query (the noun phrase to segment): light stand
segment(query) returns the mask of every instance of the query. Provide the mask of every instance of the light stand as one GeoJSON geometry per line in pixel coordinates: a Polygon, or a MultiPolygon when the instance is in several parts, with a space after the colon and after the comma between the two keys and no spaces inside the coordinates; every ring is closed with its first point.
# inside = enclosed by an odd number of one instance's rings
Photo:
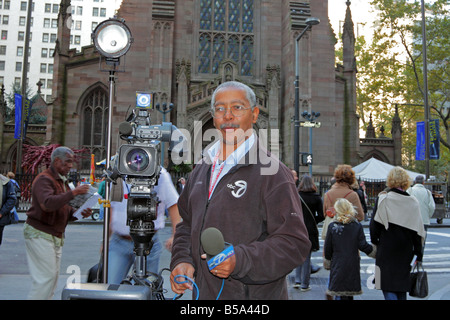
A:
{"type": "MultiPolygon", "coordinates": [[[[108,120],[108,128],[106,150],[106,169],[109,170],[110,165],[112,142],[112,114],[115,80],[115,74],[120,63],[120,57],[126,54],[130,48],[133,41],[130,30],[123,21],[116,18],[112,18],[102,22],[96,27],[91,36],[93,40],[94,45],[100,54],[100,63],[103,56],[105,59],[106,65],[110,67],[109,70],[100,70],[109,72],[109,97],[108,120]]],[[[108,263],[109,241],[110,207],[110,202],[111,198],[110,191],[110,183],[106,183],[105,190],[105,195],[106,203],[104,205],[105,209],[103,235],[103,265],[102,282],[107,284],[108,276],[108,263]]]]}
{"type": "Polygon", "coordinates": [[[294,130],[294,169],[297,173],[298,177],[299,175],[299,129],[300,125],[299,114],[299,63],[299,40],[301,39],[308,29],[311,29],[313,25],[316,25],[320,23],[320,20],[317,18],[311,18],[313,17],[305,19],[306,26],[296,39],[295,54],[295,107],[294,130]]]}

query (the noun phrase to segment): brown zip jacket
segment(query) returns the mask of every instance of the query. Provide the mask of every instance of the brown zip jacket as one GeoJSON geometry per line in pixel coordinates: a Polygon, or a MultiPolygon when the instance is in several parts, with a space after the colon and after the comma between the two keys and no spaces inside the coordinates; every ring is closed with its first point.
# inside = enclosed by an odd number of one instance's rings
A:
{"type": "Polygon", "coordinates": [[[73,194],[67,183],[65,185],[57,173],[50,167],[35,178],[32,185],[32,204],[27,213],[27,218],[26,223],[38,230],[42,231],[57,237],[62,238],[66,227],[70,220],[77,220],[71,216],[76,211],[67,203],[74,198],[73,194]]]}
{"type": "Polygon", "coordinates": [[[209,202],[208,192],[211,168],[210,161],[203,161],[197,165],[188,180],[184,190],[179,199],[178,208],[183,221],[177,225],[172,250],[171,269],[183,261],[192,264],[195,269],[195,281],[199,289],[199,299],[216,299],[223,281],[209,272],[206,262],[199,257],[204,253],[201,245],[200,238],[202,231],[213,226],[221,231],[226,242],[233,244],[236,258],[236,266],[230,277],[225,280],[220,299],[287,299],[286,275],[303,262],[309,253],[311,245],[303,219],[301,203],[297,193],[292,174],[289,169],[265,151],[259,148],[256,142],[246,156],[246,162],[236,165],[219,181],[209,202]],[[272,174],[261,174],[263,169],[274,163],[278,163],[278,170],[272,174]]]}

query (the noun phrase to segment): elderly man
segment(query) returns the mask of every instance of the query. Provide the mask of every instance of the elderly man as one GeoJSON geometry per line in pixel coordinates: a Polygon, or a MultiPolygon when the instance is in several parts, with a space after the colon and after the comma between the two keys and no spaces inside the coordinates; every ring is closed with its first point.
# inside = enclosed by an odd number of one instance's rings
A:
{"type": "Polygon", "coordinates": [[[420,207],[421,216],[424,223],[425,229],[430,225],[430,219],[433,215],[435,210],[435,203],[431,191],[425,188],[424,183],[424,175],[418,175],[415,179],[415,183],[412,187],[407,190],[408,193],[413,196],[418,200],[420,207]]]}
{"type": "Polygon", "coordinates": [[[226,82],[219,86],[213,94],[211,105],[215,128],[220,132],[220,139],[205,152],[205,157],[195,168],[188,180],[178,203],[180,214],[183,220],[177,227],[173,244],[171,266],[171,280],[172,290],[179,294],[193,287],[190,283],[182,283],[185,276],[194,279],[199,291],[199,299],[216,299],[220,295],[220,299],[287,299],[287,290],[285,276],[304,261],[309,252],[311,246],[303,219],[301,205],[290,170],[261,147],[252,128],[258,117],[259,113],[254,92],[247,86],[238,82],[226,82]],[[205,253],[200,242],[201,233],[210,226],[221,230],[225,241],[233,244],[235,254],[211,270],[207,266],[205,253]],[[271,163],[270,167],[278,169],[266,171],[269,159],[271,163]]]}
{"type": "MultiPolygon", "coordinates": [[[[67,204],[77,195],[88,193],[89,185],[82,185],[70,190],[66,177],[73,165],[75,155],[72,150],[66,147],[58,147],[52,153],[50,167],[35,178],[32,185],[32,204],[27,213],[27,219],[24,225],[24,233],[28,264],[32,281],[32,286],[28,299],[52,299],[57,283],[60,270],[60,265],[65,228],[70,220],[77,220],[72,215],[76,210],[67,204]]],[[[91,209],[85,209],[82,213],[83,217],[89,217],[92,213],[91,209]]]]}

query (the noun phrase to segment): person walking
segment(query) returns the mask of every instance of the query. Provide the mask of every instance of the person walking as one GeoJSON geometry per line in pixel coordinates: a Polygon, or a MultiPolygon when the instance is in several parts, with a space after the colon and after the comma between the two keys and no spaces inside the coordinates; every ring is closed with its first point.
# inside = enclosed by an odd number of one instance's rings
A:
{"type": "Polygon", "coordinates": [[[425,230],[426,232],[430,224],[430,220],[434,213],[435,209],[435,202],[433,197],[431,191],[425,188],[424,183],[424,175],[418,175],[415,179],[415,183],[413,187],[408,188],[407,192],[418,200],[420,208],[421,217],[424,224],[425,230]]]}
{"type": "Polygon", "coordinates": [[[355,181],[351,186],[351,187],[358,195],[361,205],[363,209],[364,216],[364,220],[367,221],[367,206],[365,198],[364,192],[356,180],[355,181]]]}
{"type": "Polygon", "coordinates": [[[295,281],[294,288],[300,288],[300,290],[304,292],[310,290],[310,276],[312,272],[311,257],[312,252],[320,250],[319,237],[319,233],[317,224],[324,220],[322,199],[317,192],[317,188],[312,178],[308,175],[303,175],[299,184],[299,196],[302,202],[302,208],[304,221],[306,226],[311,244],[311,250],[304,263],[295,269],[295,281]]]}
{"type": "Polygon", "coordinates": [[[19,203],[19,201],[21,197],[21,189],[18,183],[15,179],[15,174],[12,172],[8,172],[7,175],[14,187],[14,188],[16,195],[16,200],[15,205],[12,210],[13,214],[14,214],[14,218],[12,222],[13,223],[18,223],[19,219],[18,212],[17,214],[17,210],[19,203]]]}
{"type": "MultiPolygon", "coordinates": [[[[106,193],[105,195],[106,189],[106,178],[107,178],[106,174],[102,174],[101,179],[101,181],[99,185],[97,193],[101,196],[102,199],[105,199],[106,193]]],[[[99,219],[100,221],[104,220],[104,206],[102,205],[100,205],[99,210],[99,219]]]]}
{"type": "Polygon", "coordinates": [[[14,218],[12,211],[16,203],[16,194],[14,186],[10,179],[0,174],[0,217],[0,244],[1,246],[3,235],[4,227],[12,223],[14,218]]]}
{"type": "MultiPolygon", "coordinates": [[[[71,190],[67,181],[67,175],[72,167],[75,155],[71,149],[66,147],[58,147],[51,153],[51,163],[49,168],[38,175],[32,183],[32,203],[30,208],[27,212],[27,219],[23,227],[28,265],[32,281],[32,286],[28,296],[30,300],[41,300],[52,299],[58,280],[65,230],[69,220],[77,220],[73,215],[76,210],[67,204],[76,196],[87,193],[90,185],[82,185],[71,190]]],[[[81,213],[84,218],[92,215],[92,209],[86,209],[81,213]]]]}
{"type": "Polygon", "coordinates": [[[371,244],[367,243],[362,226],[356,219],[356,212],[353,205],[346,199],[340,198],[335,202],[334,206],[336,214],[328,229],[324,246],[324,268],[330,270],[329,284],[326,294],[329,296],[335,296],[337,300],[353,300],[353,296],[362,294],[360,271],[360,259],[359,250],[374,258],[376,250],[371,244]]]}
{"type": "Polygon", "coordinates": [[[407,172],[403,168],[396,166],[388,174],[386,183],[389,190],[381,192],[374,207],[372,219],[370,223],[370,234],[371,242],[377,246],[375,276],[375,284],[377,289],[381,289],[386,300],[406,300],[410,287],[410,279],[411,265],[414,255],[417,257],[416,261],[422,261],[422,246],[426,234],[420,211],[420,206],[416,198],[406,192],[410,184],[407,172]]]}
{"type": "Polygon", "coordinates": [[[355,174],[351,166],[343,164],[336,167],[334,174],[335,183],[333,183],[330,189],[325,193],[323,201],[323,210],[325,217],[322,232],[322,239],[325,240],[328,226],[332,221],[334,216],[334,204],[338,198],[344,198],[349,200],[356,209],[356,219],[360,221],[364,220],[364,212],[357,192],[353,191],[352,186],[356,182],[355,174]]]}
{"type": "Polygon", "coordinates": [[[178,194],[181,194],[184,188],[186,183],[186,179],[183,177],[182,177],[178,179],[177,184],[177,190],[178,194]]]}

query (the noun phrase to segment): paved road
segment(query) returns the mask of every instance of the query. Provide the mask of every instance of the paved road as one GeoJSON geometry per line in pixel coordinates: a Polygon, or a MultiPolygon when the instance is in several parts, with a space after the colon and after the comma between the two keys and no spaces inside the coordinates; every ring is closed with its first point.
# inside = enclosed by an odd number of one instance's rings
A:
{"type": "MultiPolygon", "coordinates": [[[[75,276],[79,275],[82,283],[86,282],[88,269],[98,263],[103,231],[103,224],[87,219],[82,222],[71,223],[67,228],[61,266],[61,272],[57,289],[54,299],[59,301],[63,289],[68,281],[72,281],[75,276]]],[[[4,229],[3,242],[0,248],[0,300],[25,300],[31,284],[27,264],[22,229],[24,224],[20,223],[8,226],[4,229]]],[[[441,272],[448,269],[446,262],[450,259],[431,256],[429,262],[438,263],[434,266],[443,270],[429,273],[429,281],[430,293],[427,299],[434,300],[450,300],[450,271],[441,272]]],[[[323,300],[327,284],[328,271],[322,269],[311,277],[311,291],[303,292],[292,288],[293,272],[287,278],[289,286],[289,296],[291,300],[323,300]]],[[[444,224],[443,228],[430,229],[430,233],[437,233],[428,238],[426,255],[437,255],[441,254],[448,255],[450,245],[439,247],[439,234],[446,234],[450,239],[450,224],[444,224]]],[[[369,289],[365,285],[368,277],[372,274],[364,272],[373,263],[373,259],[363,258],[361,275],[364,293],[354,299],[359,300],[384,300],[381,291],[369,289]]],[[[165,293],[166,299],[171,299],[174,295],[170,289],[169,272],[163,272],[165,293]]],[[[170,259],[170,254],[167,250],[163,250],[160,268],[168,268],[170,259]]],[[[169,225],[158,233],[163,241],[170,236],[171,229],[169,225]]],[[[322,252],[320,251],[313,254],[313,262],[320,265],[322,252]]],[[[190,299],[190,293],[181,298],[185,300],[190,299]]]]}

